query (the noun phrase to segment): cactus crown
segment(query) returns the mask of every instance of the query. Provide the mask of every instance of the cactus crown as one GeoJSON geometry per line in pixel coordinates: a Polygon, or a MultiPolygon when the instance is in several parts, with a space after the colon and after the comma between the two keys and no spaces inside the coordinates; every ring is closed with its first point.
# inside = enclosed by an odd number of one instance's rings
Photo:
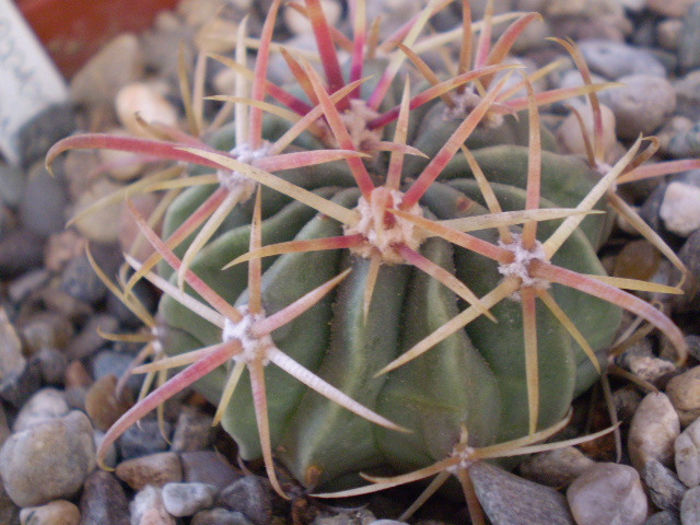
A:
{"type": "Polygon", "coordinates": [[[279,47],[298,84],[296,92],[272,84],[265,77],[280,0],[274,1],[261,33],[254,72],[245,68],[245,21],[240,25],[235,58],[214,57],[237,72],[235,96],[212,96],[234,110],[233,137],[223,152],[199,138],[201,119],[190,116],[191,135],[152,122],[146,126],[157,139],[88,134],[69,137],[55,144],[46,163],[69,148],[108,148],[203,166],[212,173],[182,175],[182,169],[161,171],[135,184],[112,201],[135,191],[162,191],[170,203],[162,239],[152,228],[157,218],[146,219],[130,208],[143,235],[156,251],[144,261],[126,258],[134,273],[115,286],[98,268],[98,274],[150,329],[141,360],[150,352],[153,362],[133,368],[158,385],[120,418],[105,436],[99,455],[133,423],[193,382],[219,404],[215,417],[238,441],[244,459],[262,456],[273,488],[286,497],[275,472],[274,454],[308,487],[357,479],[359,471],[389,464],[405,474],[395,478],[364,477],[375,485],[326,495],[354,495],[438,475],[428,493],[453,473],[462,481],[472,513],[479,513],[469,489],[468,470],[473,461],[527,453],[563,427],[573,394],[585,388],[603,370],[595,354],[611,343],[623,307],[659,328],[685,357],[683,335],[664,314],[622,288],[674,292],[678,289],[605,277],[593,252],[605,227],[595,207],[621,181],[649,176],[641,137],[613,167],[597,162],[599,146],[591,146],[590,164],[545,151],[537,107],[575,95],[589,94],[596,113],[595,86],[572,43],[564,42],[587,80],[582,88],[536,93],[531,84],[551,69],[547,67],[508,87],[513,74],[503,62],[515,39],[538,14],[507,14],[503,20],[514,20],[492,47],[493,14],[491,1],[483,21],[473,25],[468,1],[463,1],[463,23],[455,32],[419,39],[430,17],[451,2],[433,0],[385,43],[377,45],[366,25],[364,0],[352,1],[353,41],[327,24],[319,0],[307,0],[301,9],[311,22],[325,79],[308,63],[279,47]],[[443,80],[420,58],[420,53],[444,44],[445,38],[461,40],[456,72],[443,80]],[[511,115],[525,110],[524,146],[482,147],[489,133],[520,125],[511,115]],[[163,291],[158,322],[135,300],[130,288],[143,277],[163,291]],[[411,96],[417,81],[404,74],[406,57],[430,86],[411,96]],[[384,53],[383,74],[371,81],[362,77],[384,53]],[[336,45],[350,51],[349,77],[346,83],[336,45]],[[342,441],[356,457],[339,459],[334,441],[342,441]],[[480,33],[474,53],[470,48],[475,27],[480,33]],[[184,367],[166,381],[169,368],[184,367]],[[154,271],[161,258],[170,267],[154,271]],[[327,399],[307,394],[306,386],[327,399]],[[245,203],[255,194],[252,210],[245,203]]]}

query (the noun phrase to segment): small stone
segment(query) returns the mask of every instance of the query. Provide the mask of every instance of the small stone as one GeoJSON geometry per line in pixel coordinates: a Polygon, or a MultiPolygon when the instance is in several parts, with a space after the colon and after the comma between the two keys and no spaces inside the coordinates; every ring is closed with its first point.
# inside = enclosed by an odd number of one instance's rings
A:
{"type": "Polygon", "coordinates": [[[22,352],[22,344],[16,331],[6,314],[4,308],[0,308],[0,385],[19,376],[26,365],[26,360],[22,352]]]}
{"type": "Polygon", "coordinates": [[[677,50],[681,32],[683,27],[683,23],[682,19],[673,18],[665,20],[659,22],[656,27],[657,33],[657,39],[659,43],[664,49],[672,51],[677,50]]]}
{"type": "Polygon", "coordinates": [[[191,525],[253,525],[251,521],[246,518],[242,513],[221,508],[215,508],[215,509],[200,511],[191,520],[191,525]]]}
{"type": "Polygon", "coordinates": [[[700,120],[700,71],[693,71],[681,78],[674,83],[674,87],[677,97],[677,113],[686,117],[694,121],[700,120]]]}
{"type": "Polygon", "coordinates": [[[628,440],[629,455],[633,466],[640,471],[648,461],[653,459],[657,460],[666,466],[670,466],[673,458],[673,444],[680,432],[680,421],[668,397],[662,393],[648,393],[640,404],[632,420],[629,431],[628,440]]]}
{"type": "Polygon", "coordinates": [[[176,423],[171,446],[171,451],[181,452],[202,450],[208,447],[211,442],[212,436],[212,417],[193,407],[185,406],[180,414],[176,423]]]}
{"type": "Polygon", "coordinates": [[[128,501],[121,485],[111,473],[101,470],[97,470],[88,477],[83,488],[80,504],[82,519],[81,525],[104,525],[108,523],[112,525],[130,525],[128,501]]]}
{"type": "Polygon", "coordinates": [[[673,373],[676,369],[675,365],[667,360],[654,357],[631,357],[628,362],[630,371],[639,378],[654,384],[659,380],[673,373]]]}
{"type": "Polygon", "coordinates": [[[66,416],[70,411],[69,407],[65,400],[63,392],[57,389],[51,388],[44,388],[35,393],[24,405],[18,414],[13,426],[13,432],[20,432],[28,429],[35,425],[66,416]]]}
{"type": "Polygon", "coordinates": [[[25,168],[37,161],[42,161],[51,146],[60,139],[72,133],[76,127],[75,115],[72,106],[68,104],[56,104],[50,106],[35,116],[18,131],[18,146],[22,164],[25,168]]]}
{"type": "Polygon", "coordinates": [[[137,493],[130,505],[131,519],[131,525],[175,525],[176,522],[174,518],[168,514],[164,506],[160,489],[152,486],[147,486],[137,493]]]}
{"type": "Polygon", "coordinates": [[[695,0],[647,0],[647,6],[649,10],[658,14],[669,17],[684,17],[695,0]]]}
{"type": "Polygon", "coordinates": [[[183,470],[183,481],[188,482],[200,482],[216,486],[219,491],[241,477],[233,468],[223,455],[217,452],[208,450],[200,450],[202,451],[182,452],[181,459],[183,470]]]}
{"type": "Polygon", "coordinates": [[[658,512],[649,517],[643,525],[680,525],[680,522],[676,514],[668,511],[661,511],[663,512],[658,512]]]}
{"type": "MultiPolygon", "coordinates": [[[[0,404],[0,448],[2,445],[10,435],[11,431],[8,423],[6,414],[4,409],[0,404]]],[[[0,523],[2,523],[1,519],[0,523]]]]}
{"type": "Polygon", "coordinates": [[[523,479],[486,462],[477,462],[470,467],[469,472],[478,499],[488,517],[494,525],[505,525],[515,523],[574,524],[566,503],[565,498],[555,490],[523,479]]]}
{"type": "Polygon", "coordinates": [[[671,182],[668,186],[659,213],[667,229],[685,238],[700,227],[700,208],[698,208],[697,203],[700,198],[700,188],[680,182],[671,182]]]}
{"type": "Polygon", "coordinates": [[[688,426],[676,439],[674,445],[675,454],[674,456],[676,471],[680,480],[687,486],[691,488],[700,485],[700,419],[696,419],[693,423],[688,426]]]}
{"type": "Polygon", "coordinates": [[[129,409],[134,402],[129,392],[123,392],[118,396],[116,392],[117,380],[116,376],[112,375],[107,375],[95,381],[88,390],[85,399],[85,408],[95,427],[102,431],[107,431],[120,416],[129,409]]]}
{"type": "Polygon", "coordinates": [[[669,469],[665,467],[655,460],[650,460],[644,467],[641,473],[641,476],[648,489],[649,494],[654,505],[660,509],[669,511],[678,512],[683,495],[687,488],[681,483],[676,475],[669,469]]]}
{"type": "Polygon", "coordinates": [[[165,508],[172,515],[176,517],[192,516],[199,511],[212,505],[217,491],[216,487],[207,484],[199,483],[169,483],[163,486],[162,495],[165,508]]]}
{"type": "Polygon", "coordinates": [[[22,322],[20,328],[22,338],[26,345],[25,350],[27,354],[32,354],[37,352],[43,348],[64,348],[71,337],[73,336],[74,330],[71,322],[63,316],[49,311],[45,311],[36,313],[22,322]]]}
{"type": "MultiPolygon", "coordinates": [[[[119,233],[119,220],[123,203],[118,201],[102,205],[88,213],[76,218],[74,224],[78,231],[89,240],[100,243],[109,244],[117,242],[119,233]]],[[[105,178],[101,178],[96,181],[80,195],[75,204],[75,214],[77,215],[100,200],[121,191],[123,187],[105,178]]]]}
{"type": "Polygon", "coordinates": [[[40,505],[59,498],[70,498],[78,492],[86,477],[95,467],[95,448],[92,435],[92,428],[86,414],[75,411],[64,417],[38,424],[24,431],[12,434],[6,441],[0,451],[0,473],[8,494],[15,503],[22,507],[40,505]]]}
{"type": "Polygon", "coordinates": [[[644,523],[647,515],[648,503],[637,472],[632,467],[611,463],[598,463],[590,468],[572,483],[567,490],[567,498],[572,513],[578,525],[597,525],[605,523],[618,523],[628,525],[640,525],[644,523]]]}
{"type": "Polygon", "coordinates": [[[86,256],[82,255],[70,261],[65,268],[61,277],[61,289],[73,297],[89,304],[95,304],[105,297],[107,289],[92,269],[86,256]]]}
{"type": "MultiPolygon", "coordinates": [[[[286,28],[295,35],[309,34],[312,30],[311,25],[306,16],[302,14],[292,7],[286,6],[283,10],[283,17],[286,28]]],[[[336,26],[342,13],[342,7],[337,0],[321,0],[321,7],[328,23],[331,26],[336,26]]]]}
{"type": "Polygon", "coordinates": [[[119,88],[142,76],[143,60],[138,39],[135,35],[126,33],[115,38],[106,45],[79,71],[72,78],[70,87],[72,99],[77,102],[89,105],[111,104],[119,88]]]}
{"type": "MultiPolygon", "coordinates": [[[[117,331],[119,323],[113,316],[105,314],[96,314],[90,318],[79,333],[70,342],[67,346],[67,354],[70,359],[80,359],[91,356],[93,354],[104,345],[105,341],[100,335],[99,331],[106,333],[113,333],[117,331]]],[[[112,372],[116,374],[116,370],[112,372]]]]}
{"type": "Polygon", "coordinates": [[[625,244],[625,245],[616,258],[615,265],[613,272],[613,276],[643,280],[649,280],[657,272],[661,258],[660,254],[656,248],[649,242],[645,240],[635,240],[625,244]]]}
{"type": "Polygon", "coordinates": [[[579,43],[579,47],[592,72],[598,73],[611,80],[617,80],[629,75],[643,74],[663,78],[667,75],[664,66],[649,52],[626,44],[607,40],[587,40],[579,43]]]}
{"type": "Polygon", "coordinates": [[[135,490],[140,490],[147,485],[162,486],[167,483],[172,482],[178,482],[182,481],[182,468],[179,457],[174,452],[162,452],[164,453],[153,454],[123,461],[117,467],[115,473],[117,477],[125,482],[135,490]]]}
{"type": "Polygon", "coordinates": [[[578,449],[572,447],[543,452],[532,456],[519,465],[519,473],[525,478],[538,483],[557,488],[567,486],[584,471],[595,463],[578,449]]]}
{"type": "Polygon", "coordinates": [[[700,486],[689,489],[682,499],[680,516],[682,525],[697,525],[700,521],[700,486]]]}
{"type": "Polygon", "coordinates": [[[256,525],[269,525],[272,515],[272,499],[270,491],[267,485],[259,477],[251,475],[246,475],[231,484],[221,491],[217,499],[217,503],[232,510],[241,512],[256,525]]]}
{"type": "Polygon", "coordinates": [[[34,507],[23,508],[20,514],[21,525],[79,525],[81,522],[81,516],[78,507],[72,503],[66,500],[55,500],[45,505],[34,507]]]}
{"type": "Polygon", "coordinates": [[[44,383],[54,385],[62,384],[68,363],[65,353],[53,348],[42,348],[35,357],[44,383]]]}
{"type": "Polygon", "coordinates": [[[617,133],[620,138],[634,140],[641,133],[646,135],[652,133],[665,123],[672,115],[676,107],[676,94],[671,84],[663,77],[646,73],[623,76],[617,79],[624,86],[602,92],[599,96],[602,103],[610,107],[615,116],[617,133]]]}
{"type": "Polygon", "coordinates": [[[672,378],[667,385],[666,392],[671,402],[678,412],[682,425],[687,425],[691,422],[700,417],[700,364],[683,373],[672,378]]]}
{"type": "Polygon", "coordinates": [[[43,259],[43,248],[44,238],[30,230],[25,228],[21,228],[8,232],[0,241],[0,272],[4,278],[10,278],[23,273],[33,268],[41,266],[43,259]]]}
{"type": "MultiPolygon", "coordinates": [[[[580,125],[576,115],[572,112],[561,124],[557,130],[557,140],[568,153],[586,155],[586,149],[580,125]]],[[[607,162],[611,161],[610,154],[614,149],[617,142],[617,138],[615,132],[615,117],[610,108],[603,104],[600,106],[603,124],[603,145],[604,157],[607,162]]],[[[583,119],[588,138],[593,136],[592,112],[587,110],[579,111],[583,119]]]]}
{"type": "Polygon", "coordinates": [[[690,8],[687,15],[684,19],[684,24],[679,38],[678,49],[678,53],[679,65],[682,71],[689,71],[700,66],[700,5],[695,1],[690,8]]]}
{"type": "Polygon", "coordinates": [[[41,373],[35,361],[29,361],[19,375],[7,377],[0,385],[0,398],[15,407],[21,407],[29,397],[39,389],[41,382],[41,373]]]}
{"type": "Polygon", "coordinates": [[[17,207],[24,192],[24,188],[26,184],[26,178],[22,169],[18,167],[3,163],[0,163],[0,202],[1,202],[13,209],[17,207]]]}
{"type": "Polygon", "coordinates": [[[697,121],[692,127],[685,131],[680,132],[672,137],[668,144],[667,150],[670,155],[676,158],[685,158],[687,157],[696,158],[700,157],[700,121],[697,121]]]}
{"type": "Polygon", "coordinates": [[[167,126],[176,126],[178,118],[177,111],[163,95],[163,89],[155,85],[142,82],[134,82],[120,88],[115,99],[115,104],[117,115],[122,125],[126,128],[128,132],[134,135],[149,137],[153,136],[152,132],[141,124],[137,116],[144,122],[148,124],[163,124],[167,126]]]}
{"type": "Polygon", "coordinates": [[[172,429],[172,425],[166,421],[164,427],[165,436],[163,436],[158,421],[154,418],[141,420],[139,425],[133,425],[118,439],[117,443],[122,459],[129,459],[156,453],[168,450],[169,446],[168,440],[172,429]]]}
{"type": "Polygon", "coordinates": [[[313,520],[312,525],[369,525],[377,521],[376,518],[372,512],[363,508],[353,511],[348,510],[333,514],[329,516],[325,515],[318,516],[313,520]]]}
{"type": "Polygon", "coordinates": [[[29,172],[27,184],[19,205],[19,217],[21,222],[26,228],[40,236],[45,237],[63,230],[66,218],[65,211],[68,201],[66,191],[59,178],[51,176],[41,162],[34,165],[29,172]]]}
{"type": "Polygon", "coordinates": [[[20,525],[19,516],[20,510],[8,496],[4,488],[2,483],[0,483],[0,523],[10,525],[20,525]]]}
{"type": "Polygon", "coordinates": [[[25,273],[10,283],[7,289],[7,295],[12,303],[18,304],[29,297],[29,296],[42,290],[46,290],[46,286],[51,276],[47,270],[43,269],[37,269],[25,273]]]}

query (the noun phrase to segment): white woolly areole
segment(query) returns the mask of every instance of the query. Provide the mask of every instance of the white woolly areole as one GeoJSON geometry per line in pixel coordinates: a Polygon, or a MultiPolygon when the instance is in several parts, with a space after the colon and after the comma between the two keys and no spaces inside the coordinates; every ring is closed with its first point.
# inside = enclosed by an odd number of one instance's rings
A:
{"type": "MultiPolygon", "coordinates": [[[[457,119],[461,120],[467,117],[472,110],[480,103],[481,97],[472,90],[468,89],[463,92],[452,97],[453,107],[446,106],[444,111],[443,118],[447,120],[457,119]]],[[[492,112],[487,112],[478,125],[488,128],[495,128],[500,126],[503,122],[503,115],[492,112]]]]}
{"type": "Polygon", "coordinates": [[[373,145],[377,143],[381,140],[382,129],[380,128],[373,130],[368,128],[368,122],[378,117],[379,113],[368,106],[364,100],[358,99],[350,99],[350,108],[340,116],[355,146],[362,151],[366,151],[371,150],[373,145]]]}
{"type": "Polygon", "coordinates": [[[151,335],[155,338],[151,342],[152,347],[155,355],[161,355],[164,353],[164,349],[162,343],[160,339],[158,327],[154,325],[150,329],[151,335]]]}
{"type": "Polygon", "coordinates": [[[467,446],[453,452],[452,456],[461,458],[459,462],[446,468],[446,471],[454,475],[456,475],[458,471],[467,470],[474,462],[472,456],[476,450],[472,447],[467,446]]]}
{"type": "MultiPolygon", "coordinates": [[[[221,186],[231,191],[241,191],[241,202],[250,198],[254,192],[256,187],[256,182],[240,172],[221,169],[217,170],[217,177],[221,186]]],[[[236,146],[229,152],[234,155],[238,161],[247,164],[251,164],[257,159],[265,157],[268,153],[271,147],[271,142],[264,141],[263,145],[259,149],[253,150],[247,143],[236,146]]]]}
{"type": "Polygon", "coordinates": [[[522,245],[522,240],[520,234],[513,234],[513,242],[507,244],[499,241],[499,246],[511,252],[515,255],[514,261],[508,264],[499,264],[498,271],[505,276],[515,276],[521,278],[523,286],[532,286],[540,288],[548,288],[550,283],[546,280],[530,277],[528,268],[531,261],[536,260],[547,262],[547,258],[542,243],[536,241],[532,250],[526,250],[522,245]]]}
{"type": "MultiPolygon", "coordinates": [[[[360,220],[354,225],[345,227],[343,232],[347,235],[361,234],[367,241],[358,246],[349,249],[363,257],[368,258],[374,252],[378,251],[381,255],[384,262],[397,264],[403,262],[403,258],[396,251],[395,246],[404,245],[414,250],[418,248],[425,237],[421,230],[413,223],[387,212],[387,208],[398,208],[403,198],[403,192],[379,186],[372,191],[369,203],[364,197],[360,197],[356,210],[360,215],[360,220]],[[388,213],[393,219],[393,224],[388,227],[385,223],[385,218],[388,213]]],[[[416,204],[409,209],[404,211],[413,215],[422,216],[420,205],[416,204]]]]}
{"type": "Polygon", "coordinates": [[[266,355],[268,349],[275,345],[270,335],[265,335],[260,337],[253,334],[251,330],[254,323],[261,320],[265,317],[264,313],[254,314],[249,314],[246,307],[239,308],[243,317],[239,322],[235,322],[227,317],[224,321],[224,326],[222,332],[222,342],[229,342],[235,339],[240,342],[242,348],[242,352],[234,356],[233,360],[238,362],[242,361],[246,363],[262,358],[262,364],[266,365],[270,362],[266,355]]]}

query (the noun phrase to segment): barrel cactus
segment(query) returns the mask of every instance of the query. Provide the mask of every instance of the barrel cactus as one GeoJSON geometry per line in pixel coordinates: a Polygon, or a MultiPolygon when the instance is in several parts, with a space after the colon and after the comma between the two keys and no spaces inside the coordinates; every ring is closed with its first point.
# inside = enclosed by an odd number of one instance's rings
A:
{"type": "MultiPolygon", "coordinates": [[[[218,407],[215,418],[236,441],[242,459],[263,458],[273,487],[283,496],[273,461],[282,463],[304,487],[315,490],[344,490],[362,483],[359,473],[419,471],[417,475],[377,483],[379,488],[441,472],[454,472],[468,486],[466,450],[482,450],[481,459],[516,452],[560,428],[574,397],[590,386],[602,371],[598,357],[612,342],[624,308],[658,326],[684,355],[683,335],[661,312],[620,288],[644,287],[641,283],[607,278],[595,254],[610,228],[601,199],[638,154],[641,138],[619,162],[601,173],[581,159],[558,154],[539,121],[538,106],[573,92],[535,93],[527,76],[516,86],[527,94],[517,100],[509,83],[514,76],[502,62],[514,39],[536,15],[521,14],[491,49],[491,13],[481,25],[481,38],[471,61],[471,19],[466,1],[460,64],[456,75],[439,79],[418,56],[420,30],[432,14],[450,2],[433,1],[391,40],[400,47],[380,57],[368,44],[363,1],[351,2],[354,32],[348,68],[342,68],[334,43],[341,39],[326,22],[318,0],[307,0],[304,8],[317,39],[325,80],[308,64],[284,52],[299,85],[285,90],[265,80],[277,0],[263,28],[255,71],[246,71],[241,58],[216,57],[253,84],[240,81],[234,97],[218,97],[235,106],[234,123],[203,139],[183,140],[181,133],[157,127],[162,140],[87,135],[67,138],[50,151],[49,160],[70,147],[103,147],[134,151],[205,166],[205,172],[182,179],[182,186],[192,184],[169,205],[161,239],[134,210],[138,225],[157,253],[145,262],[128,258],[136,277],[149,279],[164,292],[156,322],[149,322],[161,354],[135,372],[154,372],[185,367],[136,404],[110,429],[100,450],[104,451],[129,425],[191,383],[218,407]],[[425,75],[417,96],[410,96],[419,82],[403,72],[406,57],[425,75]]],[[[574,93],[592,92],[600,86],[584,86],[574,93]]],[[[150,189],[176,186],[155,182],[150,189]]],[[[128,298],[130,284],[117,293],[128,298]]]]}

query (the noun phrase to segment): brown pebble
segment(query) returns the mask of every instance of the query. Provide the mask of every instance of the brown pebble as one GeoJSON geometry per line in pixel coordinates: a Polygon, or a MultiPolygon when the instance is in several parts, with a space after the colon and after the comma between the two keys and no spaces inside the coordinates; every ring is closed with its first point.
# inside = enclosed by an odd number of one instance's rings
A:
{"type": "Polygon", "coordinates": [[[85,408],[95,427],[102,431],[107,431],[112,424],[133,404],[133,400],[128,390],[124,390],[119,397],[115,391],[118,381],[115,375],[109,374],[98,379],[88,390],[85,399],[85,408]]]}
{"type": "Polygon", "coordinates": [[[66,500],[61,499],[52,501],[44,505],[33,507],[27,507],[22,509],[20,513],[20,521],[22,525],[78,525],[81,520],[80,511],[76,505],[66,500]]]}
{"type": "Polygon", "coordinates": [[[181,482],[183,477],[181,461],[175,452],[163,452],[131,459],[121,462],[116,468],[115,475],[135,490],[140,490],[147,485],[152,485],[160,487],[169,482],[181,482]]]}
{"type": "Polygon", "coordinates": [[[677,411],[681,420],[682,426],[687,426],[700,416],[700,364],[683,373],[676,376],[669,381],[666,388],[666,392],[671,402],[677,411]]]}

